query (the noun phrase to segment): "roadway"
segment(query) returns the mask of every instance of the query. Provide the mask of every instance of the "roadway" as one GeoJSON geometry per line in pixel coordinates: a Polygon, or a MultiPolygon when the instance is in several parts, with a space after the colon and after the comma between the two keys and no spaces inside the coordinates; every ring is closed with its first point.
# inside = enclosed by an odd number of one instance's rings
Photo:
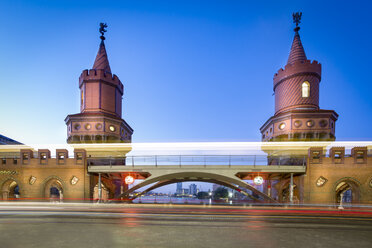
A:
{"type": "Polygon", "coordinates": [[[175,247],[306,247],[372,247],[372,209],[340,210],[325,208],[306,208],[252,207],[180,205],[128,204],[82,204],[0,203],[0,247],[147,247],[157,247],[162,248],[175,247]]]}

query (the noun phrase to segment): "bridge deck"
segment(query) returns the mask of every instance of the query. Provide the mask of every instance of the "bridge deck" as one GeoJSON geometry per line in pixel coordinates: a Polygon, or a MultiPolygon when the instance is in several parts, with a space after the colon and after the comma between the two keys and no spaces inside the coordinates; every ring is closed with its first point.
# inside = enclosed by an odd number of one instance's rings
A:
{"type": "Polygon", "coordinates": [[[109,165],[92,165],[88,167],[88,172],[93,173],[113,173],[136,172],[145,172],[154,171],[161,172],[176,171],[174,172],[183,171],[188,171],[213,172],[217,171],[222,172],[224,171],[229,172],[252,172],[275,173],[306,173],[306,166],[300,165],[265,165],[267,166],[259,165],[236,166],[222,165],[181,165],[153,166],[149,165],[141,166],[110,165],[109,165]]]}

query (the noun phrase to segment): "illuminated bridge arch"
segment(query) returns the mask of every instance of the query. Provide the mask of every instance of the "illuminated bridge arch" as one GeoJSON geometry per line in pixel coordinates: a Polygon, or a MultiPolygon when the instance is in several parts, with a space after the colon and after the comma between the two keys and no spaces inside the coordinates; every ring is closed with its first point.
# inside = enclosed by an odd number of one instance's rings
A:
{"type": "Polygon", "coordinates": [[[138,194],[134,196],[136,197],[133,198],[136,198],[145,194],[157,188],[171,184],[177,183],[180,182],[193,182],[197,181],[200,182],[204,182],[216,184],[230,188],[243,194],[253,199],[254,200],[258,200],[257,198],[246,192],[242,190],[238,187],[233,184],[228,183],[212,179],[174,179],[172,180],[166,180],[157,182],[157,183],[138,194]]]}
{"type": "Polygon", "coordinates": [[[217,174],[213,173],[201,172],[180,172],[176,173],[173,173],[152,177],[151,176],[147,179],[121,194],[121,197],[128,198],[134,191],[139,189],[145,186],[156,183],[148,189],[141,193],[134,196],[135,198],[148,191],[160,187],[170,184],[178,182],[193,181],[210,182],[225,186],[241,192],[246,195],[252,198],[252,196],[243,190],[248,190],[260,196],[264,201],[271,202],[276,202],[274,200],[262,192],[258,190],[251,185],[238,178],[231,177],[217,174]]]}

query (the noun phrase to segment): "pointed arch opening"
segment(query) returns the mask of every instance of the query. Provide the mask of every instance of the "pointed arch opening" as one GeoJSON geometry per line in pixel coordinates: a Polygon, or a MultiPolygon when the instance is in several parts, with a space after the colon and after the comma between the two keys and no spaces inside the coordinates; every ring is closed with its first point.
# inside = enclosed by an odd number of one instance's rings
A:
{"type": "Polygon", "coordinates": [[[57,178],[52,178],[46,182],[44,188],[44,197],[49,200],[53,202],[62,202],[63,200],[63,185],[61,181],[57,178]]]}
{"type": "Polygon", "coordinates": [[[351,180],[343,180],[336,185],[335,192],[336,203],[339,204],[341,200],[341,196],[342,198],[342,202],[345,204],[352,204],[359,203],[360,199],[360,191],[359,187],[357,183],[351,180]]]}
{"type": "Polygon", "coordinates": [[[1,190],[2,190],[2,198],[4,201],[13,200],[20,198],[20,188],[18,184],[15,180],[11,179],[10,179],[3,183],[1,190]]]}

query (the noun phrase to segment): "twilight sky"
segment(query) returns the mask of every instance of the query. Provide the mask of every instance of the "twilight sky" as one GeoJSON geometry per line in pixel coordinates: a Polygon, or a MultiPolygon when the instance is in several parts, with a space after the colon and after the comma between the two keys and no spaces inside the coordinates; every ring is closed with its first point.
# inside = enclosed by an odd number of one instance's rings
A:
{"type": "Polygon", "coordinates": [[[123,103],[123,117],[134,129],[133,142],[233,141],[260,141],[259,127],[274,113],[274,99],[272,88],[272,79],[275,72],[285,65],[293,37],[292,12],[303,11],[300,34],[308,59],[315,59],[322,63],[322,80],[320,86],[320,108],[335,109],[340,116],[335,128],[337,140],[372,140],[372,134],[368,128],[372,122],[371,74],[372,42],[370,13],[372,9],[371,1],[175,1],[36,1],[3,0],[0,3],[2,30],[1,40],[0,73],[1,94],[0,101],[0,133],[24,143],[65,143],[66,135],[65,116],[79,112],[78,78],[82,70],[91,68],[100,43],[98,29],[100,22],[108,22],[106,45],[112,71],[119,76],[125,87],[123,103]]]}

